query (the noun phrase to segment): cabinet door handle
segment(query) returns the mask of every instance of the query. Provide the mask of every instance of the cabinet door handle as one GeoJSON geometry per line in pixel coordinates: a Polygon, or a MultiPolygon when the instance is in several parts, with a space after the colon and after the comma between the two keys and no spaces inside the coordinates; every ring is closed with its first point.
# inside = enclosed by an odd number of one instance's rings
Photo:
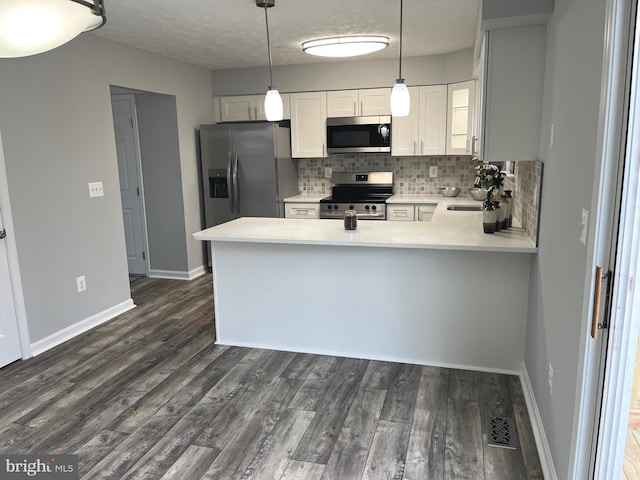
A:
{"type": "Polygon", "coordinates": [[[420,153],[423,154],[424,154],[424,141],[421,140],[421,148],[420,153]]]}
{"type": "Polygon", "coordinates": [[[357,115],[358,114],[357,109],[357,103],[358,102],[354,101],[353,108],[354,115],[357,115]]]}
{"type": "Polygon", "coordinates": [[[364,115],[364,111],[363,102],[362,100],[360,103],[360,115],[364,115]]]}
{"type": "Polygon", "coordinates": [[[324,142],[322,145],[322,156],[324,157],[328,156],[326,154],[326,147],[324,142]]]}
{"type": "Polygon", "coordinates": [[[417,141],[414,140],[413,145],[413,153],[414,155],[418,152],[416,151],[417,149],[417,141]]]}
{"type": "Polygon", "coordinates": [[[476,153],[475,148],[477,138],[476,136],[472,136],[471,143],[471,156],[474,157],[475,157],[476,153]]]}

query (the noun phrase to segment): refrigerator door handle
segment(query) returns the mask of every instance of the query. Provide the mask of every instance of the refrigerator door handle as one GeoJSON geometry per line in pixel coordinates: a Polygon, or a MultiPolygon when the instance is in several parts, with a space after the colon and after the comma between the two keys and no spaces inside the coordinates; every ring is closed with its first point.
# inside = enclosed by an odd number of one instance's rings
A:
{"type": "Polygon", "coordinates": [[[232,184],[232,165],[231,152],[228,153],[227,177],[228,194],[229,200],[229,204],[230,212],[234,214],[234,202],[232,184]]]}
{"type": "Polygon", "coordinates": [[[239,164],[238,154],[236,153],[235,155],[233,169],[233,190],[235,214],[237,216],[240,212],[239,198],[238,177],[238,162],[239,164]]]}

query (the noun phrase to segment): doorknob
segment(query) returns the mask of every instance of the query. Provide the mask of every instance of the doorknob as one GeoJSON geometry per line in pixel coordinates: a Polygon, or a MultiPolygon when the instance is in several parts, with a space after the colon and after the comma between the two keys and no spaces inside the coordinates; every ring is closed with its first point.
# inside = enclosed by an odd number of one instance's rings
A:
{"type": "Polygon", "coordinates": [[[2,239],[6,238],[6,230],[4,229],[2,230],[0,230],[0,239],[2,239]]]}

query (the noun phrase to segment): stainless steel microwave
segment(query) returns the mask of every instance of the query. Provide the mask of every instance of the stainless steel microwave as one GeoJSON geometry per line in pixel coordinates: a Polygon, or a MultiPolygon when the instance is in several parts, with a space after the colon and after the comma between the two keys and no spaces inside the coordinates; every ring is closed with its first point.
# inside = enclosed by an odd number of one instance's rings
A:
{"type": "Polygon", "coordinates": [[[327,119],[327,153],[391,153],[391,116],[361,116],[359,117],[339,117],[327,119]]]}

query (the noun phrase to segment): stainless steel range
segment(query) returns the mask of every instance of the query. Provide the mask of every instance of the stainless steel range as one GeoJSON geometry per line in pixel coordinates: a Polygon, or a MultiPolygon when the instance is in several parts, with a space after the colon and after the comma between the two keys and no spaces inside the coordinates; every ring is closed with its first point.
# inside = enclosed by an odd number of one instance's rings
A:
{"type": "Polygon", "coordinates": [[[320,201],[320,219],[343,219],[345,210],[356,210],[358,219],[369,220],[386,220],[386,206],[385,202],[393,193],[393,172],[373,172],[365,173],[341,172],[332,174],[331,180],[333,184],[332,195],[320,201]]]}

